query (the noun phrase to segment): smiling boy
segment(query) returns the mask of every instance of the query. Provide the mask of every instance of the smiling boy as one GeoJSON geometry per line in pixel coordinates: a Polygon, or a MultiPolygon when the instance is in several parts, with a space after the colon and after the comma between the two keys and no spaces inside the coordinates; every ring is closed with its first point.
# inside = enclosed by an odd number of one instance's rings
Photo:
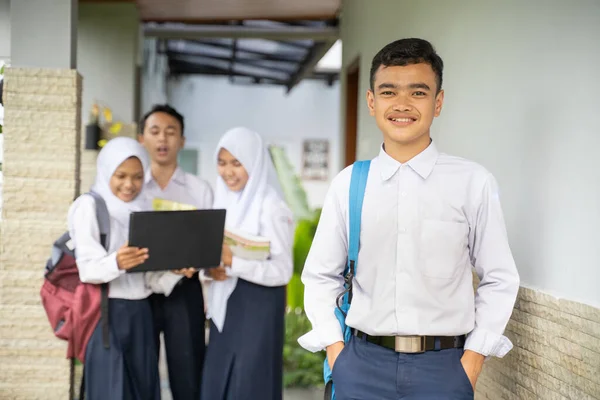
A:
{"type": "Polygon", "coordinates": [[[333,376],[337,399],[473,399],[475,385],[486,356],[503,357],[513,346],[503,333],[512,312],[519,285],[519,277],[509,246],[495,178],[477,163],[439,152],[431,139],[430,130],[434,118],[440,115],[444,98],[442,87],[443,62],[429,42],[421,39],[402,39],[386,45],[373,59],[367,101],[369,110],[384,138],[378,157],[372,160],[364,197],[357,269],[353,284],[352,301],[346,322],[352,329],[352,339],[345,345],[339,323],[334,314],[336,298],[344,289],[342,276],[347,257],[348,239],[347,227],[349,190],[352,167],[347,168],[335,178],[327,195],[316,234],[302,276],[305,287],[305,308],[314,329],[298,341],[311,352],[326,349],[333,376]],[[481,281],[474,295],[472,284],[473,267],[481,281]]]}

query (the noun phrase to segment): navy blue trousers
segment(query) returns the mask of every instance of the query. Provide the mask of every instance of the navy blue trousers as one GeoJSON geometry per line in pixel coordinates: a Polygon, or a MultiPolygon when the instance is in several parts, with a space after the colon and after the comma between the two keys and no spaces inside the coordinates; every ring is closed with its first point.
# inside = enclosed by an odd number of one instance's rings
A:
{"type": "Polygon", "coordinates": [[[164,332],[164,339],[170,388],[174,400],[198,400],[200,393],[202,374],[205,352],[205,325],[204,302],[202,292],[202,288],[197,276],[191,278],[182,278],[167,298],[161,294],[155,294],[150,297],[154,319],[155,340],[157,344],[156,353],[159,354],[160,332],[164,332]]]}
{"type": "Polygon", "coordinates": [[[148,300],[135,300],[109,299],[109,314],[110,348],[106,349],[103,344],[102,337],[102,323],[98,324],[87,346],[85,363],[84,367],[86,400],[160,400],[160,393],[158,363],[155,350],[151,308],[148,300]]]}
{"type": "Polygon", "coordinates": [[[402,354],[353,336],[336,360],[332,374],[335,386],[336,400],[473,400],[474,396],[473,389],[460,361],[463,353],[463,349],[451,349],[414,354],[402,354]]]}

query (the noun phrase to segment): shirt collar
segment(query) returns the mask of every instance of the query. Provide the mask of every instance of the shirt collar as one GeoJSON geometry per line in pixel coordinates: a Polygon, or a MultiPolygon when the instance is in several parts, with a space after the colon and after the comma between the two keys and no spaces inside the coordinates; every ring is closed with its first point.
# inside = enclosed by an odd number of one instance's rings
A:
{"type": "MultiPolygon", "coordinates": [[[[408,165],[424,179],[427,179],[431,173],[438,159],[439,153],[435,145],[432,141],[428,147],[406,163],[408,165]]],[[[388,180],[395,175],[402,164],[386,153],[382,144],[378,158],[381,165],[381,177],[383,181],[388,180]]]]}
{"type": "MultiPolygon", "coordinates": [[[[185,172],[178,166],[174,172],[170,180],[170,182],[174,182],[181,185],[185,185],[185,172]]],[[[146,174],[145,178],[146,184],[150,183],[151,182],[155,182],[155,180],[152,174],[151,169],[149,169],[146,174]]]]}

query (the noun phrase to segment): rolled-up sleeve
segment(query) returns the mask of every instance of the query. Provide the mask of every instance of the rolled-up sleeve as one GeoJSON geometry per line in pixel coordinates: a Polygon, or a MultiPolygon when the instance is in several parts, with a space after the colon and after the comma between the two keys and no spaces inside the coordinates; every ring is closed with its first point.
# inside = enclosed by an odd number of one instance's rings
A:
{"type": "Polygon", "coordinates": [[[476,214],[476,220],[469,240],[471,260],[480,279],[475,298],[475,328],[467,337],[465,348],[486,356],[502,357],[512,349],[512,343],[503,334],[512,313],[519,287],[519,275],[510,249],[498,192],[498,186],[493,176],[489,175],[484,185],[480,202],[476,214]]]}

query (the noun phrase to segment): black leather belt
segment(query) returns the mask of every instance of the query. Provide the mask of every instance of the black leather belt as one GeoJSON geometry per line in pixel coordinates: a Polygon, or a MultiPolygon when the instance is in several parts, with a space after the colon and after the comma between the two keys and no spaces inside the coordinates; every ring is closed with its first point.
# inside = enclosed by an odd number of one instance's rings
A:
{"type": "Polygon", "coordinates": [[[427,351],[443,350],[453,348],[463,348],[465,343],[466,335],[454,336],[371,336],[359,330],[353,329],[354,336],[361,338],[365,338],[369,342],[383,347],[388,348],[400,353],[421,353],[427,351]],[[440,342],[436,347],[436,341],[440,342]]]}

